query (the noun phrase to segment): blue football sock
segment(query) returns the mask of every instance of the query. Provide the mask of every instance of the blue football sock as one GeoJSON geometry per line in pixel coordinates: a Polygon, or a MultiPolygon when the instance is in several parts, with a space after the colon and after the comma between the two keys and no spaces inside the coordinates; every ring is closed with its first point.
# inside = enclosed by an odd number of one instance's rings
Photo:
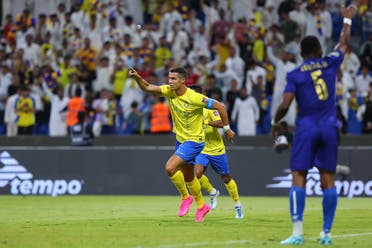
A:
{"type": "Polygon", "coordinates": [[[290,212],[292,220],[292,222],[303,221],[303,214],[305,206],[305,189],[300,187],[291,187],[290,192],[289,198],[290,202],[290,212]]]}
{"type": "Polygon", "coordinates": [[[331,229],[333,222],[336,209],[337,205],[338,198],[337,191],[335,187],[323,190],[323,199],[322,203],[323,207],[323,230],[325,233],[329,233],[331,229]]]}

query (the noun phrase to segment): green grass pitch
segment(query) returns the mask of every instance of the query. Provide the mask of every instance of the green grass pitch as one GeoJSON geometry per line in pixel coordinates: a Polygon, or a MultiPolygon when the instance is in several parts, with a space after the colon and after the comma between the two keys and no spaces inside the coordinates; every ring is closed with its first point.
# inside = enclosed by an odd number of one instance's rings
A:
{"type": "MultiPolygon", "coordinates": [[[[232,200],[226,196],[219,197],[218,207],[208,215],[203,223],[195,223],[195,203],[187,216],[180,219],[177,215],[180,198],[175,196],[65,196],[53,198],[44,196],[30,197],[0,196],[0,247],[32,248],[57,247],[79,248],[126,247],[136,248],[149,247],[170,248],[191,247],[283,247],[278,244],[280,240],[288,237],[291,231],[288,209],[288,200],[284,197],[241,197],[245,212],[245,218],[241,220],[235,219],[232,200]]],[[[352,199],[340,198],[332,234],[334,243],[333,247],[372,247],[372,198],[360,198],[352,199]]],[[[304,220],[305,242],[304,247],[320,247],[317,240],[321,229],[321,198],[307,198],[304,220]]]]}

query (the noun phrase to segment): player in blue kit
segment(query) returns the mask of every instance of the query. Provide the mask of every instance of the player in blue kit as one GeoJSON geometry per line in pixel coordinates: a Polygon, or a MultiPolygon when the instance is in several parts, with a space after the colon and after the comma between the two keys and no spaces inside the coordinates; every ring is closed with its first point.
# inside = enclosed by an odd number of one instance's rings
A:
{"type": "Polygon", "coordinates": [[[294,139],[291,153],[290,166],[292,173],[292,186],[289,193],[290,207],[293,229],[292,234],[288,239],[281,241],[281,244],[304,244],[303,227],[303,214],[305,206],[305,194],[306,178],[308,170],[315,166],[319,169],[323,194],[323,228],[320,235],[320,244],[327,245],[332,244],[330,233],[337,205],[337,192],[334,184],[337,160],[339,138],[337,125],[335,91],[336,81],[336,75],[343,61],[343,56],[346,50],[350,34],[351,18],[358,12],[358,4],[354,3],[346,8],[342,6],[342,12],[344,19],[344,23],[340,39],[333,52],[322,58],[322,49],[318,39],[314,36],[305,36],[301,42],[301,55],[305,61],[295,69],[287,74],[287,83],[284,93],[284,97],[272,122],[272,136],[276,137],[280,120],[285,116],[292,101],[296,98],[298,109],[294,139]]]}

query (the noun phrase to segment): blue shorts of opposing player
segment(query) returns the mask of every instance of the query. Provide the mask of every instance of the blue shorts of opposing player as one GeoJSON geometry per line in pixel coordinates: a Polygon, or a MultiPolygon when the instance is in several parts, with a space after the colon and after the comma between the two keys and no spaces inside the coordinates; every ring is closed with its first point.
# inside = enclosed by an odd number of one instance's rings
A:
{"type": "Polygon", "coordinates": [[[309,128],[297,128],[295,133],[291,155],[291,171],[303,171],[310,170],[314,165],[319,169],[321,169],[332,172],[336,172],[339,136],[337,127],[331,126],[317,126],[309,128]]]}
{"type": "Polygon", "coordinates": [[[195,142],[191,141],[187,141],[183,143],[181,143],[177,141],[176,143],[175,150],[176,150],[175,154],[185,161],[186,163],[190,164],[194,164],[195,160],[195,159],[199,153],[203,150],[205,144],[204,142],[200,143],[195,142]]]}
{"type": "Polygon", "coordinates": [[[202,154],[202,153],[197,156],[195,160],[195,164],[200,164],[206,167],[210,164],[215,172],[220,175],[223,176],[230,174],[229,166],[228,165],[228,161],[226,153],[221,155],[212,155],[202,154]]]}

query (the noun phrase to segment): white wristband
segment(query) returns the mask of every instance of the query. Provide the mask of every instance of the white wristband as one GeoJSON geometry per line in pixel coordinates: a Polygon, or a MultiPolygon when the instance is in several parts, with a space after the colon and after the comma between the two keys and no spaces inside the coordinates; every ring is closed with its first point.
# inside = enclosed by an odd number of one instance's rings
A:
{"type": "Polygon", "coordinates": [[[272,119],[271,124],[271,126],[278,126],[280,124],[278,123],[277,123],[273,120],[275,119],[272,119]]]}
{"type": "Polygon", "coordinates": [[[343,19],[343,23],[349,25],[353,24],[352,23],[352,20],[349,18],[344,17],[343,19]]]}
{"type": "Polygon", "coordinates": [[[224,132],[226,132],[230,130],[231,130],[230,125],[224,125],[223,128],[224,132]]]}

